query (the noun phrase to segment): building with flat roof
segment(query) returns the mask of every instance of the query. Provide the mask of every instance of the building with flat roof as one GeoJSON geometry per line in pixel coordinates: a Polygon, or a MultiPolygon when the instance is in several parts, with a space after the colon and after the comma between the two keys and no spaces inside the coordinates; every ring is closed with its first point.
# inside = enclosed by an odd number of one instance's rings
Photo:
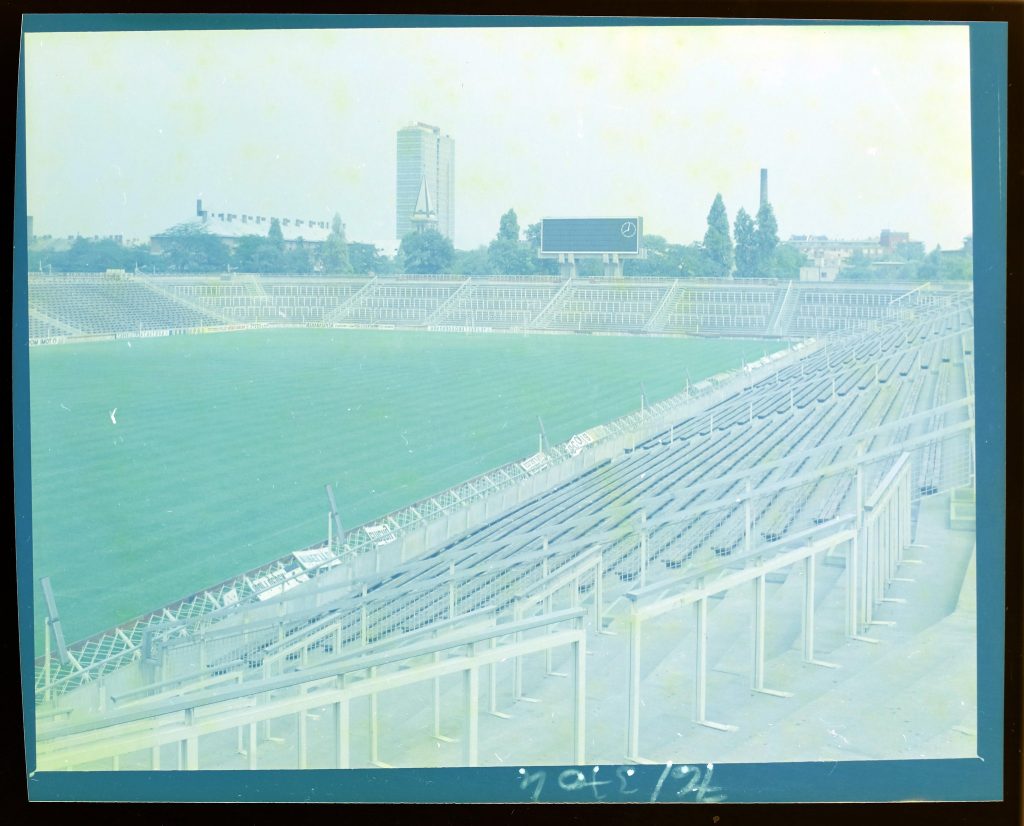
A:
{"type": "Polygon", "coordinates": [[[439,127],[417,122],[397,131],[396,195],[396,236],[399,240],[416,229],[413,218],[422,188],[426,186],[430,202],[435,210],[437,230],[450,240],[454,240],[454,140],[448,135],[442,134],[439,127]]]}
{"type": "MultiPolygon", "coordinates": [[[[196,216],[192,219],[178,224],[151,237],[151,245],[156,252],[161,249],[163,240],[169,236],[192,233],[203,233],[218,237],[233,249],[242,237],[252,235],[267,236],[274,217],[243,213],[213,212],[203,207],[202,199],[196,201],[196,216]]],[[[294,247],[298,241],[318,246],[324,242],[331,232],[331,222],[327,220],[277,217],[286,248],[294,247]]]]}

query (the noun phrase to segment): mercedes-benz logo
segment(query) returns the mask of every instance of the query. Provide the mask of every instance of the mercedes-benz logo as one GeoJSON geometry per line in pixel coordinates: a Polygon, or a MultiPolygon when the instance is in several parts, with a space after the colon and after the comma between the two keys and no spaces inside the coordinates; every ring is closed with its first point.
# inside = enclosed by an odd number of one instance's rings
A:
{"type": "Polygon", "coordinates": [[[622,224],[620,230],[622,235],[627,238],[633,237],[636,233],[636,224],[631,221],[627,221],[622,224]]]}

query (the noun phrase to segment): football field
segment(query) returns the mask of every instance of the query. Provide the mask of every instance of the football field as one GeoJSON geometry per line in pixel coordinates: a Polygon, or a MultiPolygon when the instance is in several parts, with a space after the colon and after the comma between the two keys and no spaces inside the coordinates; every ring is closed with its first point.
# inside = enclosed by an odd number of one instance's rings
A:
{"type": "Polygon", "coordinates": [[[333,484],[343,525],[347,530],[537,450],[537,415],[542,417],[551,444],[640,407],[640,382],[652,403],[680,392],[685,385],[787,346],[780,341],[286,329],[36,347],[30,353],[33,550],[38,645],[43,611],[39,577],[50,576],[69,643],[327,537],[325,483],[333,484]]]}

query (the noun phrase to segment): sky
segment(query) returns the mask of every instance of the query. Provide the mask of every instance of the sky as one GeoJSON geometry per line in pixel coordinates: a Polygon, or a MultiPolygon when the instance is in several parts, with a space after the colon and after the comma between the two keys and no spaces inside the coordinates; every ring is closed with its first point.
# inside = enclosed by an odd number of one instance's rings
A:
{"type": "Polygon", "coordinates": [[[875,238],[882,228],[908,232],[929,247],[957,248],[972,230],[969,53],[967,26],[671,26],[625,27],[391,29],[50,33],[25,36],[27,197],[36,235],[116,235],[142,239],[194,216],[198,196],[207,210],[320,220],[341,214],[350,241],[384,241],[395,236],[396,131],[415,120],[437,125],[455,140],[455,246],[467,250],[494,238],[502,212],[514,207],[523,227],[543,217],[641,215],[645,230],[682,244],[702,239],[715,193],[722,193],[731,223],[740,207],[753,214],[758,206],[760,168],[766,167],[780,236],[820,234],[835,238],[875,238]]]}

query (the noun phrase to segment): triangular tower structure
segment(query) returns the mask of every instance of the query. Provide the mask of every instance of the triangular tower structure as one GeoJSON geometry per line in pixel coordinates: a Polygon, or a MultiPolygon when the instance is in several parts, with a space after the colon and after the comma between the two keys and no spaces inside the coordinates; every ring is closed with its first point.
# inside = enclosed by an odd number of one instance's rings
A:
{"type": "Polygon", "coordinates": [[[421,179],[420,189],[415,208],[411,217],[416,232],[421,233],[428,229],[437,229],[437,214],[431,200],[426,178],[424,175],[421,179]]]}

